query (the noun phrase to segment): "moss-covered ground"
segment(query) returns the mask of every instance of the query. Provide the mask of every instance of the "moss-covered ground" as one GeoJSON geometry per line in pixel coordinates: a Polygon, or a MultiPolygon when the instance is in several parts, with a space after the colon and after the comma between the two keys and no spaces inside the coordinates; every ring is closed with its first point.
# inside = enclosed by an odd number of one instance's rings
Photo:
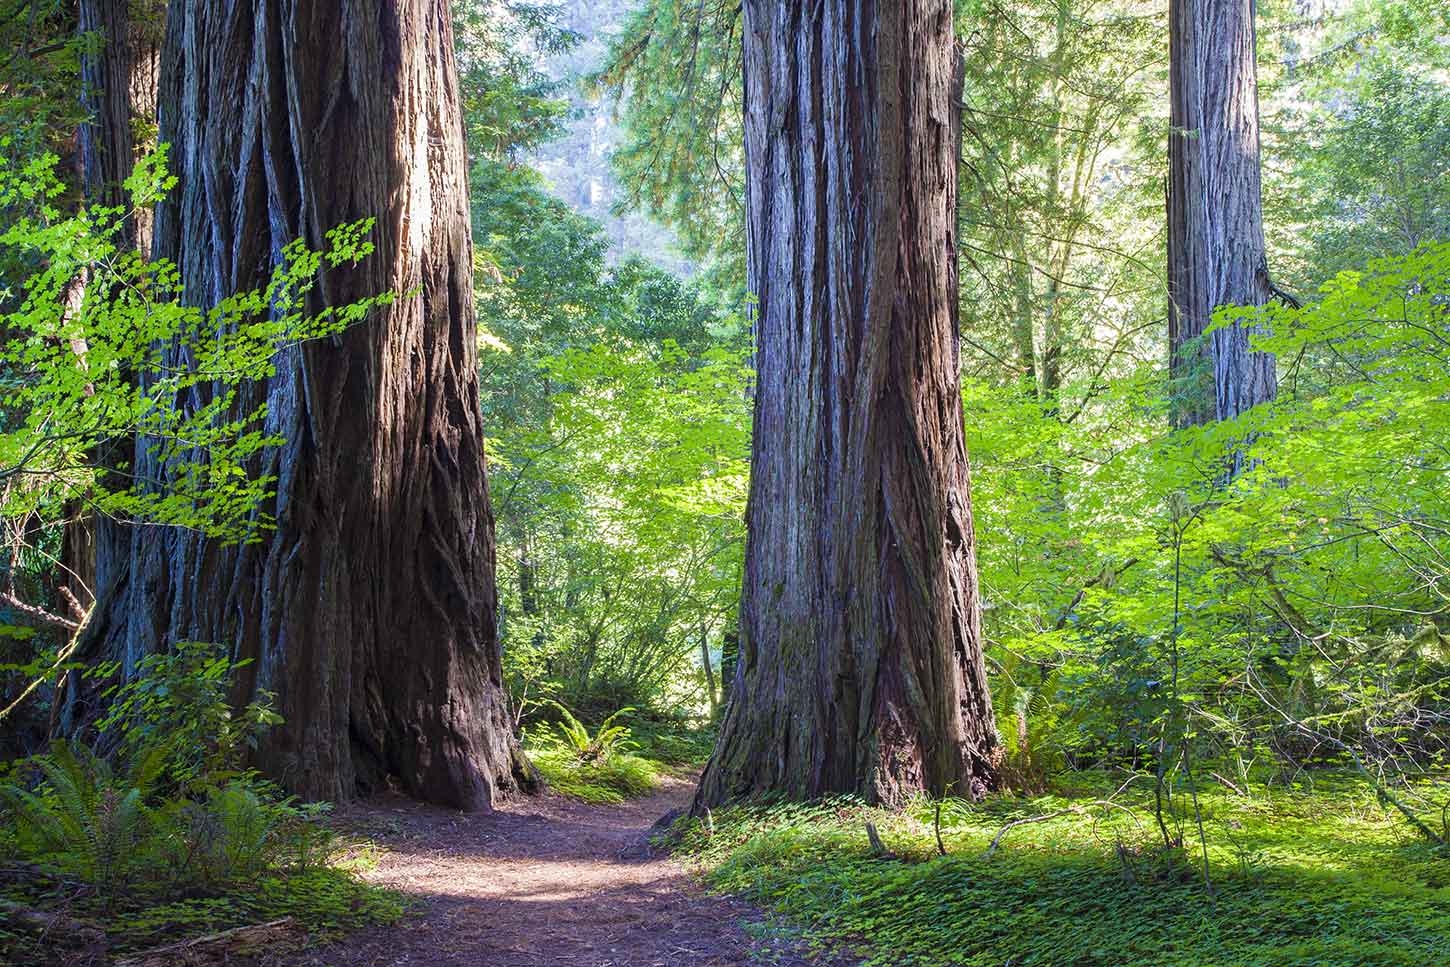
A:
{"type": "Polygon", "coordinates": [[[923,802],[897,814],[849,801],[730,809],[677,829],[682,850],[718,889],[743,894],[801,926],[816,944],[850,946],[872,965],[994,967],[1140,965],[1144,967],[1420,967],[1450,963],[1450,857],[1377,801],[1374,793],[1348,779],[1322,778],[1311,788],[1254,787],[1246,796],[1217,786],[1199,791],[1203,840],[1191,800],[1181,795],[1164,819],[1169,838],[1185,845],[1168,849],[1154,813],[1150,778],[1114,794],[1106,776],[1077,776],[1073,793],[1027,798],[997,797],[979,805],[949,801],[942,807],[938,850],[935,804],[923,802]],[[886,855],[872,851],[865,824],[876,826],[886,855]],[[1052,816],[1006,829],[1009,822],[1052,816]]]}

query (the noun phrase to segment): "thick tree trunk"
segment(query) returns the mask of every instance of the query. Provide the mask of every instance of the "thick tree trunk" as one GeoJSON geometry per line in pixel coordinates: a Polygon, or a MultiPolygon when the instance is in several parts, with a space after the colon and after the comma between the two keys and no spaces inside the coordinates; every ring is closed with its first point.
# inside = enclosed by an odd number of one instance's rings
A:
{"type": "Polygon", "coordinates": [[[744,38],[749,271],[757,303],[758,391],[737,677],[714,755],[700,783],[699,807],[764,792],[806,798],[844,791],[893,805],[920,791],[976,795],[990,784],[995,737],[984,669],[959,377],[955,246],[959,85],[950,0],[910,0],[889,4],[841,0],[805,5],[746,0],[744,38]]]}
{"type": "Polygon", "coordinates": [[[1249,350],[1251,327],[1235,323],[1201,339],[1218,305],[1265,305],[1272,292],[1267,272],[1261,201],[1259,129],[1253,0],[1172,0],[1170,7],[1170,116],[1168,201],[1168,279],[1171,367],[1184,390],[1173,416],[1179,426],[1233,418],[1277,393],[1274,355],[1249,350]]]}
{"type": "MultiPolygon", "coordinates": [[[[256,757],[263,770],[306,798],[341,799],[380,785],[389,774],[418,797],[462,808],[486,807],[532,775],[510,732],[496,635],[493,519],[487,496],[477,378],[465,161],[448,0],[172,0],[161,67],[161,140],[168,143],[178,185],[156,216],[156,253],[177,263],[188,299],[200,305],[266,284],[284,244],[299,236],[316,248],[336,223],[374,216],[376,253],[358,267],[325,271],[312,310],[389,290],[413,294],[332,340],[283,351],[276,376],[240,395],[238,413],[267,404],[267,431],[286,438],[255,469],[276,478],[276,499],[258,515],[276,519],[253,543],[229,546],[176,529],[134,528],[122,578],[98,605],[85,642],[92,657],[115,657],[130,671],[143,655],[185,640],[225,642],[236,660],[250,659],[238,697],[273,691],[285,724],[268,735],[256,757]]],[[[137,470],[164,479],[166,470],[140,445],[137,470]]],[[[73,706],[72,723],[89,710],[73,706]]]]}

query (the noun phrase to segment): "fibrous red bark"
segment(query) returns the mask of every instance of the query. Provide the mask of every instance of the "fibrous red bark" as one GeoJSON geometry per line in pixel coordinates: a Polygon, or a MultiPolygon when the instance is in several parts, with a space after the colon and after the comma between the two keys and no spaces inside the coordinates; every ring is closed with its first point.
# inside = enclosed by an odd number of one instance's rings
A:
{"type": "MultiPolygon", "coordinates": [[[[131,203],[124,186],[139,159],[154,147],[159,77],[160,49],[164,34],[165,0],[79,0],[77,29],[94,44],[81,60],[82,103],[88,116],[78,132],[84,197],[89,206],[125,207],[131,203]]],[[[112,581],[115,574],[97,570],[98,563],[114,564],[130,542],[123,523],[92,512],[78,504],[72,508],[63,535],[61,559],[65,588],[79,601],[90,606],[100,585],[112,581]]],[[[144,207],[133,210],[121,223],[120,246],[151,256],[153,213],[144,207]]],[[[131,458],[129,440],[109,440],[93,455],[108,484],[117,485],[116,469],[131,458]]],[[[78,303],[87,281],[76,279],[78,303]]],[[[83,343],[75,346],[77,353],[89,351],[83,343]]]]}
{"type": "MultiPolygon", "coordinates": [[[[184,640],[223,642],[244,667],[238,699],[271,690],[286,724],[269,733],[256,755],[262,770],[309,799],[346,799],[394,776],[412,795],[461,808],[487,807],[533,774],[511,736],[495,624],[493,519],[488,500],[478,388],[464,146],[448,0],[171,0],[161,64],[160,133],[179,184],[157,213],[155,251],[178,264],[187,300],[200,305],[266,285],[285,244],[299,236],[315,248],[336,224],[375,216],[375,253],[358,267],[326,270],[308,308],[345,304],[383,292],[415,292],[333,339],[284,350],[274,377],[239,394],[239,414],[266,403],[266,430],[287,442],[266,452],[253,471],[276,478],[276,496],[258,515],[276,520],[251,543],[229,545],[180,529],[135,528],[86,632],[89,656],[115,658],[130,672],[143,656],[184,640]]],[[[167,476],[142,441],[135,468],[143,478],[167,476]]],[[[70,722],[86,717],[85,693],[71,695],[70,722]]],[[[202,393],[178,404],[202,405],[202,393]]]]}
{"type": "Polygon", "coordinates": [[[1261,199],[1260,151],[1253,0],[1172,0],[1170,7],[1170,75],[1171,129],[1169,139],[1168,223],[1168,281],[1170,348],[1173,373],[1183,387],[1173,418],[1179,426],[1233,418],[1276,395],[1274,355],[1250,350],[1251,324],[1233,323],[1204,337],[1216,308],[1225,305],[1260,306],[1274,293],[1268,276],[1261,199]]]}
{"type": "Polygon", "coordinates": [[[984,669],[967,463],[958,370],[956,213],[960,86],[950,0],[828,0],[812,5],[745,0],[744,17],[749,283],[755,297],[758,385],[738,666],[718,745],[701,782],[697,806],[764,793],[806,798],[845,791],[893,805],[918,792],[978,794],[990,783],[996,741],[984,669]]]}

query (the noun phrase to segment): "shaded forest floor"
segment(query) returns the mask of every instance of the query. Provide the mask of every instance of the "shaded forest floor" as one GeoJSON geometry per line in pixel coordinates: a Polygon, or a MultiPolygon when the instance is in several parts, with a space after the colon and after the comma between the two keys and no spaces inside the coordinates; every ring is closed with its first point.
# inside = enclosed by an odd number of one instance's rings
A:
{"type": "Polygon", "coordinates": [[[687,806],[694,786],[688,779],[666,777],[655,795],[618,805],[587,805],[552,795],[524,798],[488,815],[466,815],[400,800],[381,800],[351,809],[339,819],[386,849],[369,880],[416,900],[416,908],[398,924],[369,928],[282,961],[290,967],[640,967],[727,967],[844,964],[814,956],[763,922],[763,916],[742,901],[706,894],[693,876],[647,843],[651,827],[666,811],[687,806]]]}

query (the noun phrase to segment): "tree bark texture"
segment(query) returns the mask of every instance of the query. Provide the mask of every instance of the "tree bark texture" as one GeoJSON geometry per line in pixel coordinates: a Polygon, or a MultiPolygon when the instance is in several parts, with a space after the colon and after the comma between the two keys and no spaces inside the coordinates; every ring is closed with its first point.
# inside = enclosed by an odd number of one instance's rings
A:
{"type": "MultiPolygon", "coordinates": [[[[82,102],[88,117],[81,127],[79,139],[84,197],[88,204],[117,208],[131,203],[123,185],[144,153],[153,148],[157,114],[160,50],[164,38],[165,0],[79,0],[77,30],[93,38],[97,46],[81,60],[82,102]]],[[[113,581],[116,574],[96,571],[99,561],[116,562],[130,542],[124,524],[76,505],[65,527],[61,556],[67,586],[80,602],[90,605],[101,583],[113,581]],[[109,545],[105,553],[98,550],[99,544],[109,545]]],[[[122,223],[121,246],[151,256],[153,212],[140,208],[122,223]]],[[[100,467],[112,468],[131,459],[131,441],[108,441],[95,456],[100,467]]],[[[84,344],[76,347],[77,352],[86,352],[84,344]]]]}
{"type": "MultiPolygon", "coordinates": [[[[157,114],[160,50],[165,28],[165,0],[80,0],[78,7],[78,30],[94,37],[99,47],[81,60],[82,101],[89,117],[80,130],[80,143],[86,202],[111,207],[130,203],[123,186],[140,157],[153,146],[157,114]]],[[[151,212],[142,210],[126,222],[124,245],[149,255],[151,246],[151,212]]]]}
{"type": "Polygon", "coordinates": [[[956,218],[960,83],[950,0],[826,0],[810,5],[745,0],[744,33],[749,283],[756,297],[757,395],[738,664],[721,735],[698,792],[697,808],[765,792],[805,798],[852,792],[878,803],[899,804],[918,791],[977,795],[990,784],[996,740],[985,674],[958,366],[956,218]]]}
{"type": "MultiPolygon", "coordinates": [[[[177,529],[134,528],[120,577],[97,606],[85,642],[91,658],[114,657],[130,672],[144,655],[186,640],[225,642],[244,667],[238,699],[270,690],[286,723],[268,734],[256,756],[263,771],[308,799],[345,799],[396,777],[413,796],[461,808],[482,808],[531,779],[532,771],[512,738],[496,633],[494,524],[487,493],[478,390],[465,155],[448,0],[171,0],[161,66],[160,133],[179,183],[157,213],[155,253],[178,264],[187,299],[200,305],[265,285],[285,244],[299,236],[316,248],[338,223],[374,216],[376,252],[358,267],[326,270],[310,310],[387,291],[418,291],[335,338],[282,351],[275,377],[240,394],[238,413],[267,404],[266,429],[287,442],[266,452],[255,471],[276,478],[276,498],[260,512],[276,520],[253,544],[228,545],[177,529]]],[[[141,476],[164,479],[167,472],[142,444],[136,461],[141,476]]],[[[79,693],[72,696],[71,723],[89,714],[79,693]]],[[[178,403],[201,406],[201,393],[178,403]]]]}
{"type": "Polygon", "coordinates": [[[1168,225],[1168,279],[1171,368],[1186,389],[1173,415],[1177,426],[1201,424],[1216,419],[1231,419],[1276,395],[1276,372],[1273,354],[1250,351],[1251,326],[1236,323],[1195,342],[1209,328],[1215,307],[1231,304],[1255,306],[1267,303],[1272,292],[1267,271],[1261,200],[1260,149],[1253,0],[1172,0],[1170,7],[1170,77],[1171,127],[1169,140],[1168,225]]]}

